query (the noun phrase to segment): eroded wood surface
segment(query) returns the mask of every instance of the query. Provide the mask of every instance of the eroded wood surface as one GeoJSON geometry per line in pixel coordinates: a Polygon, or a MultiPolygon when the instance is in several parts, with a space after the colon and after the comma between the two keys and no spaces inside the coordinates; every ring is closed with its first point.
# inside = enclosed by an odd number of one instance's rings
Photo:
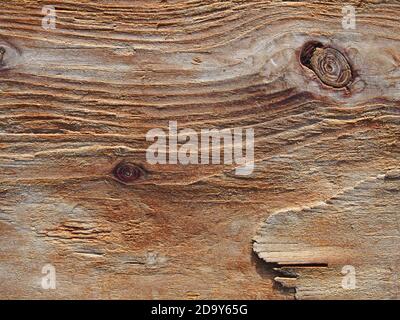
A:
{"type": "Polygon", "coordinates": [[[52,1],[57,11],[57,29],[45,31],[41,25],[43,1],[14,0],[0,3],[0,46],[5,48],[0,78],[0,298],[182,298],[193,299],[216,298],[292,299],[297,298],[399,298],[399,182],[397,173],[399,169],[400,29],[400,4],[396,1],[195,1],[52,1]],[[181,128],[254,128],[256,171],[249,177],[237,177],[230,165],[149,165],[145,158],[147,130],[167,127],[169,121],[177,121],[181,128]],[[301,64],[300,55],[304,43],[316,41],[343,53],[351,65],[354,79],[344,89],[324,85],[313,71],[301,64]],[[146,178],[128,185],[115,181],[113,168],[122,161],[134,163],[147,170],[146,178]],[[359,271],[358,288],[345,291],[341,286],[341,266],[352,265],[359,271]],[[55,265],[57,273],[57,290],[41,289],[41,268],[48,263],[55,265]],[[357,9],[357,26],[354,31],[342,28],[342,6],[350,3],[357,9]],[[292,267],[288,264],[320,264],[324,266],[292,267]],[[285,274],[288,268],[299,276],[290,280],[285,274]],[[281,290],[278,282],[295,290],[281,290]]]}

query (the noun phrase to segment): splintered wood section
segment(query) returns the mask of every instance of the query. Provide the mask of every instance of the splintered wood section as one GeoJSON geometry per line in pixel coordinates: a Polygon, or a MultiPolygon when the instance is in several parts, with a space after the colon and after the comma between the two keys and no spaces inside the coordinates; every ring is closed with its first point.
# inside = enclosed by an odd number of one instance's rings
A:
{"type": "Polygon", "coordinates": [[[197,1],[51,1],[57,12],[56,30],[42,29],[42,1],[12,0],[0,3],[0,137],[0,298],[238,298],[277,299],[342,297],[355,298],[399,298],[399,189],[400,81],[400,4],[396,1],[269,1],[265,0],[197,1]],[[150,165],[145,159],[147,131],[154,128],[167,129],[169,121],[177,121],[179,129],[254,128],[256,169],[250,176],[235,176],[235,165],[150,165]],[[42,268],[47,263],[56,267],[57,289],[45,291],[41,286],[42,268]],[[342,5],[353,4],[357,11],[356,30],[342,29],[342,5]],[[354,265],[357,278],[356,289],[344,291],[341,286],[343,265],[354,265]],[[282,290],[275,280],[295,290],[282,290]]]}
{"type": "Polygon", "coordinates": [[[347,189],[323,203],[297,211],[291,210],[276,213],[270,216],[255,238],[254,249],[261,258],[268,262],[277,263],[284,276],[275,277],[283,286],[296,288],[296,297],[300,299],[316,299],[320,298],[331,299],[346,299],[350,298],[371,299],[399,299],[400,280],[399,275],[400,222],[399,218],[400,170],[363,180],[352,188],[347,189]],[[342,283],[343,275],[347,276],[347,266],[352,266],[354,270],[353,274],[355,287],[351,287],[347,282],[342,283]]]}

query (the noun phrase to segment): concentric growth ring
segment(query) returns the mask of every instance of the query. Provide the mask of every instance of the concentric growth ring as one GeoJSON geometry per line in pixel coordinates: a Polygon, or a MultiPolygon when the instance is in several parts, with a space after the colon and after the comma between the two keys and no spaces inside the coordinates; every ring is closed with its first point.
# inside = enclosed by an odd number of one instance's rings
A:
{"type": "Polygon", "coordinates": [[[325,46],[318,42],[309,42],[304,45],[301,53],[300,60],[302,64],[313,71],[324,84],[336,88],[342,88],[347,86],[352,80],[353,76],[351,67],[345,56],[339,51],[333,48],[325,46]]]}
{"type": "Polygon", "coordinates": [[[351,68],[348,62],[342,53],[335,49],[331,48],[316,48],[310,62],[311,67],[323,83],[330,86],[338,88],[344,87],[349,84],[352,78],[351,68]]]}

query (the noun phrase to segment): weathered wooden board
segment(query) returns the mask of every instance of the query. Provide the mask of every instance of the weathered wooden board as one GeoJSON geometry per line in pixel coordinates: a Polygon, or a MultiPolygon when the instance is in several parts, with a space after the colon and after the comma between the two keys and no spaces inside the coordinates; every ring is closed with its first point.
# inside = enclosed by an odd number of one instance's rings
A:
{"type": "Polygon", "coordinates": [[[399,259],[398,254],[399,244],[399,216],[398,212],[400,184],[400,171],[391,171],[384,175],[365,179],[353,187],[344,190],[339,194],[324,202],[298,212],[290,210],[271,215],[257,237],[254,246],[257,253],[266,261],[280,264],[278,269],[288,276],[276,278],[283,286],[296,287],[296,298],[351,298],[355,296],[359,298],[399,299],[399,259]],[[342,284],[342,269],[347,267],[352,266],[355,277],[355,288],[343,289],[342,284]],[[298,267],[290,268],[290,264],[298,267]]]}
{"type": "Polygon", "coordinates": [[[399,298],[400,204],[399,196],[400,72],[400,4],[396,1],[268,1],[264,0],[198,1],[52,1],[57,13],[56,30],[42,29],[42,8],[48,1],[12,0],[0,4],[0,148],[0,298],[180,298],[189,299],[222,298],[286,299],[301,298],[399,298]],[[234,165],[150,165],[146,160],[146,133],[153,128],[167,128],[169,121],[177,121],[180,128],[254,128],[256,168],[251,176],[235,176],[234,165]],[[134,183],[123,184],[115,178],[115,166],[124,161],[140,166],[147,173],[134,183]],[[56,267],[57,289],[45,291],[41,286],[42,268],[47,263],[56,267]],[[356,8],[357,29],[342,29],[343,5],[350,4],[356,8]],[[357,281],[356,289],[342,289],[342,266],[355,266],[357,281]],[[295,289],[283,291],[279,283],[295,289]]]}

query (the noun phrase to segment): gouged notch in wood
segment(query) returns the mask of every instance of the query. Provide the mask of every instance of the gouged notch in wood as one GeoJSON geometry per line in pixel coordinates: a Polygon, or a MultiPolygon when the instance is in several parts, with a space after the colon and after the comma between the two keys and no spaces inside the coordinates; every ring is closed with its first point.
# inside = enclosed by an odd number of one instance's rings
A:
{"type": "Polygon", "coordinates": [[[276,265],[275,271],[282,271],[282,275],[273,279],[283,286],[293,287],[296,291],[295,299],[308,299],[323,298],[327,299],[348,298],[368,299],[372,298],[387,299],[399,299],[398,279],[399,275],[398,266],[399,262],[398,253],[399,244],[398,235],[398,214],[400,188],[399,169],[397,168],[368,177],[345,189],[326,201],[302,208],[283,210],[270,215],[262,225],[254,239],[253,248],[257,255],[267,263],[276,265]],[[346,274],[342,271],[347,267],[353,268],[357,288],[351,290],[343,284],[346,274]]]}

